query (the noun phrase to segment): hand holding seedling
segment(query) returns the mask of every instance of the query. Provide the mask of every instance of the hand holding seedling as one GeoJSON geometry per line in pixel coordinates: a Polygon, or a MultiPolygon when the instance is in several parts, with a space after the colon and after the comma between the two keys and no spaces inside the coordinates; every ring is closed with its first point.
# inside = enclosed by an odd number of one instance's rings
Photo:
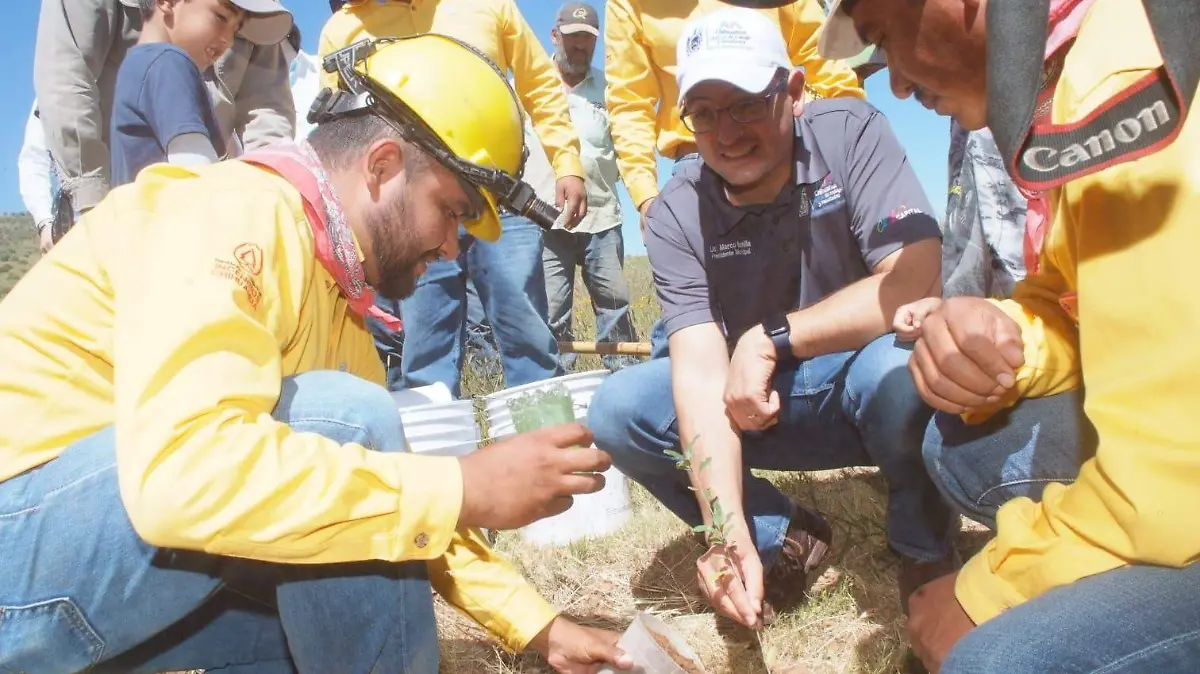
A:
{"type": "MultiPolygon", "coordinates": [[[[717,496],[705,488],[703,502],[709,515],[709,522],[694,526],[693,531],[704,535],[710,547],[697,561],[697,578],[700,589],[712,607],[721,614],[749,628],[756,629],[761,626],[763,587],[763,571],[761,561],[743,516],[726,510],[717,496]]],[[[693,462],[692,448],[697,444],[695,439],[680,452],[666,451],[667,456],[671,458],[679,469],[692,474],[703,485],[703,476],[708,468],[712,458],[704,458],[697,466],[693,462]]]]}
{"type": "Polygon", "coordinates": [[[584,425],[570,422],[516,435],[508,440],[490,445],[459,459],[462,474],[463,498],[459,519],[460,526],[502,530],[522,527],[540,519],[564,512],[572,505],[574,495],[598,492],[605,486],[605,479],[601,473],[611,466],[609,454],[591,447],[593,435],[584,425]]]}
{"type": "Polygon", "coordinates": [[[724,402],[729,416],[736,427],[744,431],[760,431],[775,425],[780,407],[780,399],[772,384],[776,363],[776,347],[760,326],[749,330],[739,339],[730,360],[724,394],[724,402]]]}
{"type": "Polygon", "coordinates": [[[726,532],[710,539],[711,547],[697,560],[697,574],[699,585],[711,606],[719,613],[751,629],[758,629],[761,625],[763,586],[763,570],[760,558],[745,523],[738,525],[726,524],[726,532]]]}

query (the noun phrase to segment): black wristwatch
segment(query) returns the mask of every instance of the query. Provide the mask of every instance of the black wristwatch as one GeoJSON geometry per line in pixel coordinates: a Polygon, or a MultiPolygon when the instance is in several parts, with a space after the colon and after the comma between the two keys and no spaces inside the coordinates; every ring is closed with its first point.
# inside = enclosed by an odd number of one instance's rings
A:
{"type": "Polygon", "coordinates": [[[785,314],[777,314],[769,317],[762,322],[763,329],[775,346],[777,358],[781,363],[793,359],[793,354],[790,339],[790,327],[785,314]]]}

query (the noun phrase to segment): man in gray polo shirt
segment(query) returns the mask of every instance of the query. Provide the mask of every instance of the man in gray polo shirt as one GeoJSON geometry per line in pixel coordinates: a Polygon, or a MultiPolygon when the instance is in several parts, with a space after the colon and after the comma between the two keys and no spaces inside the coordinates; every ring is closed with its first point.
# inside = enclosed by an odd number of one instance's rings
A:
{"type": "Polygon", "coordinates": [[[887,541],[901,557],[901,599],[926,580],[951,571],[948,536],[953,518],[925,470],[921,455],[922,437],[933,411],[922,402],[906,369],[910,354],[888,331],[899,305],[940,292],[940,232],[910,164],[883,116],[864,101],[837,99],[802,102],[804,73],[793,72],[778,28],[754,11],[731,7],[698,19],[684,29],[678,49],[678,76],[684,123],[694,132],[702,160],[679,171],[648,212],[646,237],[671,354],[611,375],[593,398],[588,419],[596,440],[622,472],[636,480],[690,525],[711,524],[714,499],[730,517],[721,534],[728,545],[713,545],[698,563],[701,586],[716,610],[750,627],[760,623],[765,603],[777,610],[797,599],[832,542],[830,528],[819,514],[797,505],[749,468],[799,471],[877,464],[888,481],[887,541]],[[668,452],[681,452],[690,459],[678,467],[668,452]]]}

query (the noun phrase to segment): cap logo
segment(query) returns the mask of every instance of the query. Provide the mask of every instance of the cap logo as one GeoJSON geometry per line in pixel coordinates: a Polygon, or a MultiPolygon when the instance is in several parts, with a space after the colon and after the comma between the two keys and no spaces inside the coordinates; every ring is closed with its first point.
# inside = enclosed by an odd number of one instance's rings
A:
{"type": "Polygon", "coordinates": [[[586,19],[588,15],[587,9],[583,7],[579,7],[573,12],[572,17],[579,19],[586,19]]]}
{"type": "Polygon", "coordinates": [[[725,20],[720,23],[713,32],[712,37],[712,46],[717,47],[743,47],[747,45],[751,39],[749,34],[743,26],[738,22],[734,20],[725,20]]]}
{"type": "Polygon", "coordinates": [[[686,45],[686,52],[690,55],[695,53],[699,50],[703,40],[703,34],[701,29],[697,28],[688,39],[686,45]]]}

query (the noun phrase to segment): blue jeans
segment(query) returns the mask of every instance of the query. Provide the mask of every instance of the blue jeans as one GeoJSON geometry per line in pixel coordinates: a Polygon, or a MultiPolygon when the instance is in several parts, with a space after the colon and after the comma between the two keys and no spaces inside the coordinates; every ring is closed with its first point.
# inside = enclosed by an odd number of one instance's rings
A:
{"type": "Polygon", "coordinates": [[[974,629],[956,644],[941,668],[943,674],[1194,674],[1200,663],[1200,562],[1181,569],[1139,565],[1125,567],[1085,578],[1058,588],[1008,610],[974,629]]]}
{"type": "MultiPolygon", "coordinates": [[[[973,630],[956,645],[941,670],[945,674],[1137,673],[1182,674],[1196,671],[1200,653],[1200,563],[1180,570],[1141,565],[1124,567],[1061,586],[1010,609],[973,630]]],[[[927,431],[923,450],[928,469],[944,495],[963,513],[994,529],[997,509],[1016,496],[1040,500],[1046,484],[1074,482],[1082,463],[1094,455],[1098,436],[1083,412],[1083,392],[1075,391],[1054,396],[1028,399],[978,425],[965,425],[958,416],[937,413],[927,431]]]]}
{"type": "Polygon", "coordinates": [[[1052,482],[1071,484],[1077,476],[1082,463],[1095,453],[1097,441],[1095,431],[1083,412],[1083,392],[1072,391],[1054,396],[1025,399],[980,424],[968,425],[957,415],[937,412],[927,429],[923,452],[928,471],[944,497],[963,514],[994,530],[997,509],[1015,497],[1027,497],[1039,501],[1046,485],[1052,482]]]}
{"type": "MultiPolygon", "coordinates": [[[[371,562],[330,565],[280,565],[149,546],[134,532],[119,494],[113,430],[109,428],[75,443],[54,460],[0,484],[0,672],[156,672],[193,669],[249,673],[394,671],[436,673],[439,657],[431,589],[424,564],[371,562]]],[[[399,415],[385,389],[345,373],[318,371],[285,379],[274,417],[298,431],[318,433],[342,443],[356,442],[376,451],[404,451],[399,415]]]]}
{"type": "MultiPolygon", "coordinates": [[[[608,230],[594,234],[555,230],[544,233],[543,263],[549,306],[550,327],[558,341],[574,341],[572,320],[576,266],[580,267],[584,284],[590,295],[596,322],[597,342],[635,342],[637,338],[629,311],[629,292],[623,272],[624,254],[623,238],[620,226],[608,230]]],[[[602,358],[605,367],[614,371],[641,361],[635,357],[610,355],[602,358]]],[[[577,354],[571,353],[560,357],[565,370],[573,368],[577,354]]]]}
{"type": "Polygon", "coordinates": [[[549,327],[545,283],[542,265],[542,230],[527,218],[509,215],[502,218],[503,234],[496,243],[481,242],[464,232],[460,234],[461,253],[457,260],[432,263],[419,281],[413,295],[401,303],[405,324],[405,344],[401,367],[404,387],[412,388],[442,382],[459,398],[467,320],[466,278],[472,278],[500,349],[506,386],[512,387],[557,376],[562,373],[558,360],[558,347],[549,327]]]}
{"type": "MultiPolygon", "coordinates": [[[[921,441],[932,412],[919,398],[906,367],[911,351],[897,346],[893,335],[885,335],[856,352],[829,354],[777,369],[773,383],[783,402],[777,425],[762,433],[745,433],[742,442],[745,511],[764,567],[769,568],[776,558],[789,525],[792,502],[765,479],[751,475],[750,468],[784,471],[821,470],[854,466],[878,465],[888,480],[887,534],[892,548],[902,555],[925,561],[941,560],[948,552],[948,536],[954,518],[928,476],[921,458],[921,441]]],[[[680,448],[680,438],[671,389],[669,357],[661,357],[610,375],[593,396],[588,421],[597,445],[610,453],[617,469],[637,481],[690,526],[701,523],[700,510],[686,475],[663,452],[680,448]]]]}

